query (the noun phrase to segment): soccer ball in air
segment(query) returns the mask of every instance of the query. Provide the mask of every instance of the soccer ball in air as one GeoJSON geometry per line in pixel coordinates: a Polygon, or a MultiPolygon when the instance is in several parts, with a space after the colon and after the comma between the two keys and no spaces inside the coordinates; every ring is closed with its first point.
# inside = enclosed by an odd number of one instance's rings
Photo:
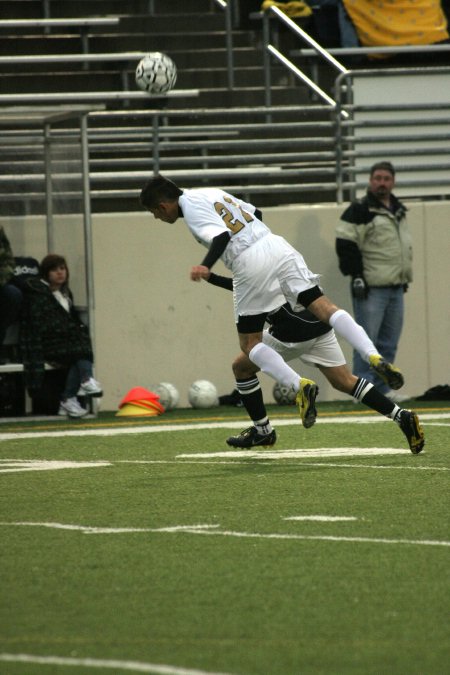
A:
{"type": "Polygon", "coordinates": [[[177,68],[171,58],[165,54],[160,52],[150,52],[143,57],[137,66],[135,75],[136,83],[139,88],[151,94],[159,94],[166,93],[174,87],[177,77],[177,68]]]}
{"type": "Polygon", "coordinates": [[[206,380],[198,380],[193,382],[188,391],[188,400],[192,407],[200,409],[212,408],[218,405],[218,393],[214,384],[206,380]]]}
{"type": "Polygon", "coordinates": [[[160,382],[153,390],[159,397],[161,405],[165,408],[166,411],[170,411],[176,407],[179,401],[179,392],[173,384],[166,382],[160,382]]]}
{"type": "Polygon", "coordinates": [[[275,401],[280,405],[291,405],[295,404],[296,400],[296,392],[289,387],[281,385],[278,383],[276,383],[273,388],[273,396],[275,401]]]}

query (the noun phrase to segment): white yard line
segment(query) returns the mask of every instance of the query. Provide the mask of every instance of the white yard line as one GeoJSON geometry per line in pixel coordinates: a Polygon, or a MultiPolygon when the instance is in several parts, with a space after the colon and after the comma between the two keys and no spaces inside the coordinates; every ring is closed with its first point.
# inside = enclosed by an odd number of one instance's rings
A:
{"type": "Polygon", "coordinates": [[[159,528],[127,528],[99,527],[69,524],[50,522],[0,522],[0,526],[37,527],[42,527],[44,528],[82,532],[84,534],[118,534],[141,533],[168,533],[187,532],[192,533],[205,530],[217,528],[220,526],[216,524],[206,524],[184,525],[171,526],[159,528]]]}
{"type": "Polygon", "coordinates": [[[221,451],[213,453],[194,453],[177,455],[177,458],[185,459],[201,458],[206,459],[210,459],[215,457],[232,459],[236,458],[259,459],[285,459],[319,457],[335,457],[391,455],[405,454],[410,455],[410,451],[402,448],[385,448],[373,447],[367,448],[355,447],[331,448],[327,448],[295,449],[290,449],[275,451],[246,449],[248,450],[237,450],[221,451]]]}
{"type": "MultiPolygon", "coordinates": [[[[163,424],[156,426],[116,427],[100,427],[92,429],[67,430],[55,431],[49,430],[45,431],[15,432],[0,433],[0,441],[33,438],[91,436],[112,436],[134,434],[147,434],[165,432],[190,431],[210,429],[238,429],[246,424],[246,419],[236,421],[178,424],[163,424]]],[[[351,416],[327,417],[318,417],[317,424],[343,424],[356,422],[365,424],[380,423],[392,423],[392,421],[382,416],[369,416],[349,415],[351,416]]],[[[284,419],[274,419],[270,421],[274,427],[289,426],[297,426],[301,424],[300,418],[284,419]]],[[[419,415],[421,422],[428,420],[435,420],[450,419],[450,413],[428,413],[419,415]]]]}
{"type": "Polygon", "coordinates": [[[288,521],[303,521],[326,522],[332,522],[355,521],[359,519],[353,516],[337,516],[315,515],[302,515],[300,516],[294,516],[284,517],[283,520],[288,521]]]}
{"type": "Polygon", "coordinates": [[[0,473],[11,473],[37,471],[42,471],[66,469],[91,468],[95,468],[108,466],[112,466],[111,462],[105,461],[73,461],[51,460],[0,460],[0,473]]]}
{"type": "Polygon", "coordinates": [[[0,522],[0,526],[18,526],[41,527],[77,531],[87,534],[170,533],[229,537],[255,539],[288,540],[311,540],[356,543],[426,546],[435,546],[450,547],[450,541],[442,540],[424,540],[394,539],[363,537],[316,535],[308,535],[284,533],[260,533],[219,530],[219,524],[209,524],[174,526],[159,528],[103,528],[87,526],[45,522],[0,522]]]}
{"type": "Polygon", "coordinates": [[[75,658],[52,656],[42,656],[26,654],[18,654],[0,653],[0,661],[6,662],[50,665],[63,666],[73,666],[83,668],[92,668],[122,670],[144,673],[152,673],[158,675],[228,675],[225,673],[215,673],[203,670],[182,668],[161,664],[156,664],[134,661],[129,661],[102,659],[85,658],[79,659],[75,658]]]}
{"type": "MultiPolygon", "coordinates": [[[[324,458],[332,457],[337,455],[349,457],[357,455],[367,455],[367,452],[358,453],[355,448],[348,448],[346,453],[333,453],[333,449],[326,448],[324,453],[320,453],[317,448],[310,450],[304,449],[286,451],[290,454],[286,457],[282,451],[276,454],[262,452],[260,458],[250,453],[244,455],[242,460],[232,455],[233,450],[225,455],[226,459],[215,459],[217,453],[211,453],[211,459],[198,459],[196,455],[192,455],[192,459],[158,460],[136,460],[94,461],[33,460],[15,459],[0,459],[0,474],[36,471],[49,471],[67,469],[96,468],[111,467],[117,464],[151,465],[156,464],[200,464],[213,465],[218,464],[222,465],[247,464],[249,459],[264,464],[268,460],[302,460],[309,457],[324,458]]],[[[398,466],[319,462],[306,462],[302,461],[300,466],[306,466],[326,468],[330,467],[352,469],[375,469],[421,471],[450,471],[448,467],[417,466],[405,465],[398,466]]],[[[404,450],[396,450],[393,454],[406,454],[404,450]]],[[[385,454],[373,452],[369,455],[385,454]]],[[[364,447],[364,451],[371,450],[364,447]]]]}

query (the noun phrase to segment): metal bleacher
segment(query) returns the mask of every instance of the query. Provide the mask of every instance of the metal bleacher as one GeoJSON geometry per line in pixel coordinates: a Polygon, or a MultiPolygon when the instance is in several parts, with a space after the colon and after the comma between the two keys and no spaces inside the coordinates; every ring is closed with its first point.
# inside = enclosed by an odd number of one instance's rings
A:
{"type": "MultiPolygon", "coordinates": [[[[136,195],[143,181],[153,171],[163,171],[188,187],[200,183],[219,184],[250,196],[257,193],[265,203],[294,200],[300,191],[310,199],[316,198],[328,183],[328,199],[332,195],[333,161],[333,127],[328,106],[312,106],[305,88],[296,84],[277,67],[276,74],[280,81],[274,84],[274,106],[265,108],[261,47],[256,44],[259,37],[249,31],[233,30],[233,88],[230,84],[224,9],[211,1],[162,2],[154,1],[154,14],[143,16],[143,3],[129,2],[126,16],[119,12],[119,23],[105,32],[98,30],[89,35],[89,54],[80,53],[72,37],[66,41],[53,29],[50,42],[29,36],[16,44],[14,52],[0,56],[0,63],[6,72],[1,85],[0,107],[14,107],[103,103],[106,110],[88,115],[91,197],[93,211],[136,208],[136,195]],[[136,89],[133,72],[139,59],[148,49],[164,49],[176,62],[179,74],[176,88],[165,99],[150,97],[136,89]],[[32,54],[21,51],[21,44],[28,45],[32,54]]],[[[43,208],[42,193],[45,183],[43,172],[42,131],[3,127],[4,149],[0,187],[5,209],[37,212],[43,208]]],[[[89,12],[116,9],[117,5],[101,0],[89,4],[89,12]]],[[[60,149],[63,136],[77,133],[75,128],[58,131],[57,143],[60,149]]],[[[70,175],[70,165],[61,161],[60,169],[70,175]]],[[[68,9],[76,3],[65,3],[68,9]]]]}
{"type": "MultiPolygon", "coordinates": [[[[0,60],[4,75],[0,82],[0,111],[21,111],[35,107],[90,105],[95,109],[87,115],[91,204],[93,212],[134,210],[140,187],[150,174],[160,171],[186,187],[205,184],[218,185],[249,199],[256,195],[260,206],[294,202],[340,201],[352,197],[359,184],[358,172],[366,170],[371,157],[377,156],[377,148],[367,151],[371,120],[362,120],[349,92],[358,75],[329,56],[322,57],[307,39],[306,46],[302,29],[274,8],[249,31],[230,23],[230,13],[237,0],[130,0],[126,6],[116,0],[75,1],[23,0],[13,3],[0,0],[6,19],[1,23],[0,60]],[[136,89],[133,75],[138,60],[148,51],[165,50],[178,65],[177,86],[164,97],[152,97],[136,89]],[[289,35],[288,57],[270,42],[270,22],[281,22],[289,35]],[[321,88],[307,76],[313,53],[321,59],[314,59],[314,72],[325,81],[321,88]],[[24,16],[11,17],[12,6],[24,16]],[[85,43],[80,51],[80,36],[83,29],[85,43]],[[337,71],[328,72],[333,63],[338,63],[337,71]],[[357,136],[364,127],[364,139],[357,136]]],[[[3,117],[0,186],[2,214],[45,212],[44,142],[55,141],[54,170],[65,179],[60,195],[70,204],[71,184],[79,179],[74,162],[64,150],[78,133],[76,126],[57,127],[46,140],[42,129],[15,127],[14,115],[3,117]]],[[[423,105],[403,107],[387,105],[377,117],[378,135],[373,141],[381,153],[386,151],[378,129],[383,129],[394,153],[406,156],[417,138],[413,128],[421,124],[420,134],[434,143],[430,152],[436,156],[435,168],[447,171],[447,134],[439,118],[424,125],[423,105]]],[[[427,101],[426,105],[446,116],[450,103],[427,101]]],[[[401,168],[407,174],[417,168],[413,160],[401,168]]],[[[433,174],[423,179],[433,193],[433,174]]],[[[441,195],[441,180],[434,183],[441,195]]]]}

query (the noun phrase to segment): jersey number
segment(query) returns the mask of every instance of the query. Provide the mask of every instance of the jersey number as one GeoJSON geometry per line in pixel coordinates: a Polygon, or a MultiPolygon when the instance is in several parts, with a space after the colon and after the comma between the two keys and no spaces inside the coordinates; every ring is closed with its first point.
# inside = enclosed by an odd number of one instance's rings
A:
{"type": "Polygon", "coordinates": [[[243,222],[235,216],[233,214],[231,210],[221,202],[216,202],[214,205],[216,211],[233,234],[235,234],[245,227],[245,224],[250,222],[254,219],[252,215],[246,212],[237,204],[225,196],[224,201],[230,204],[230,206],[238,210],[245,222],[243,222]]]}

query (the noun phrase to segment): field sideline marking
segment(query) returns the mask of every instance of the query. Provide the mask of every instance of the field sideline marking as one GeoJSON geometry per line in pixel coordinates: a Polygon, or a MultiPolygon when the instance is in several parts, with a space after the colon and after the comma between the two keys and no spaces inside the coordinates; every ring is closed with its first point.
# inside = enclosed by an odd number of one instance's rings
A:
{"type": "MultiPolygon", "coordinates": [[[[66,469],[93,468],[111,467],[117,464],[133,464],[138,465],[161,464],[193,464],[222,465],[247,464],[246,460],[241,461],[231,456],[230,461],[213,459],[209,460],[198,459],[186,460],[116,460],[112,461],[102,460],[80,461],[48,460],[0,459],[0,474],[7,474],[20,472],[41,471],[48,471],[66,469]]],[[[302,461],[300,466],[307,466],[327,468],[359,468],[366,469],[438,471],[450,471],[449,467],[416,466],[374,465],[322,462],[306,462],[302,461]]],[[[321,457],[325,459],[333,455],[333,449],[327,448],[327,454],[319,454],[315,448],[315,455],[306,449],[295,451],[286,451],[292,453],[288,459],[302,459],[308,456],[321,457]],[[305,455],[294,454],[305,451],[305,455]]],[[[261,454],[261,461],[249,453],[245,458],[254,460],[264,465],[267,459],[274,459],[268,454],[261,454]]],[[[276,459],[285,459],[281,451],[276,455],[276,459]]],[[[347,456],[355,456],[354,449],[350,448],[347,456]]],[[[404,451],[399,451],[402,455],[404,451]]]]}
{"type": "MultiPolygon", "coordinates": [[[[414,470],[439,471],[450,471],[450,467],[415,466],[376,465],[334,463],[326,462],[302,462],[300,466],[326,467],[351,468],[376,469],[414,470]]],[[[179,464],[178,460],[115,460],[115,463],[150,464],[179,464]]],[[[181,462],[184,464],[206,464],[211,465],[218,464],[222,465],[245,464],[245,462],[237,461],[227,461],[192,460],[181,462]]]]}
{"type": "Polygon", "coordinates": [[[51,656],[44,657],[36,655],[24,654],[16,654],[0,653],[0,661],[9,662],[29,663],[49,665],[74,666],[109,669],[117,669],[145,673],[153,673],[159,675],[228,675],[225,673],[216,673],[195,669],[182,668],[160,664],[156,664],[134,661],[127,661],[86,658],[74,658],[51,656]]]}
{"type": "Polygon", "coordinates": [[[20,526],[41,527],[79,531],[85,534],[170,533],[178,533],[233,537],[238,538],[292,540],[312,540],[357,543],[365,543],[428,546],[437,546],[450,547],[450,541],[442,540],[414,540],[343,536],[290,534],[280,533],[259,533],[219,530],[219,524],[210,524],[164,527],[166,528],[103,528],[68,524],[43,522],[0,522],[0,526],[20,526]]]}
{"type": "MultiPolygon", "coordinates": [[[[144,434],[165,432],[188,431],[218,429],[238,429],[245,423],[244,419],[230,422],[220,422],[177,424],[170,424],[155,426],[139,426],[127,428],[120,427],[100,428],[80,430],[70,430],[37,432],[12,432],[0,433],[0,441],[35,438],[89,436],[111,436],[131,434],[144,434]]],[[[371,417],[356,415],[337,418],[331,417],[318,417],[317,424],[333,424],[362,423],[366,424],[379,423],[392,423],[392,421],[380,415],[371,417]]],[[[301,418],[283,419],[275,418],[271,420],[273,426],[294,426],[301,425],[301,418]]],[[[421,423],[425,420],[435,420],[450,419],[450,413],[427,413],[420,416],[421,423]]]]}

